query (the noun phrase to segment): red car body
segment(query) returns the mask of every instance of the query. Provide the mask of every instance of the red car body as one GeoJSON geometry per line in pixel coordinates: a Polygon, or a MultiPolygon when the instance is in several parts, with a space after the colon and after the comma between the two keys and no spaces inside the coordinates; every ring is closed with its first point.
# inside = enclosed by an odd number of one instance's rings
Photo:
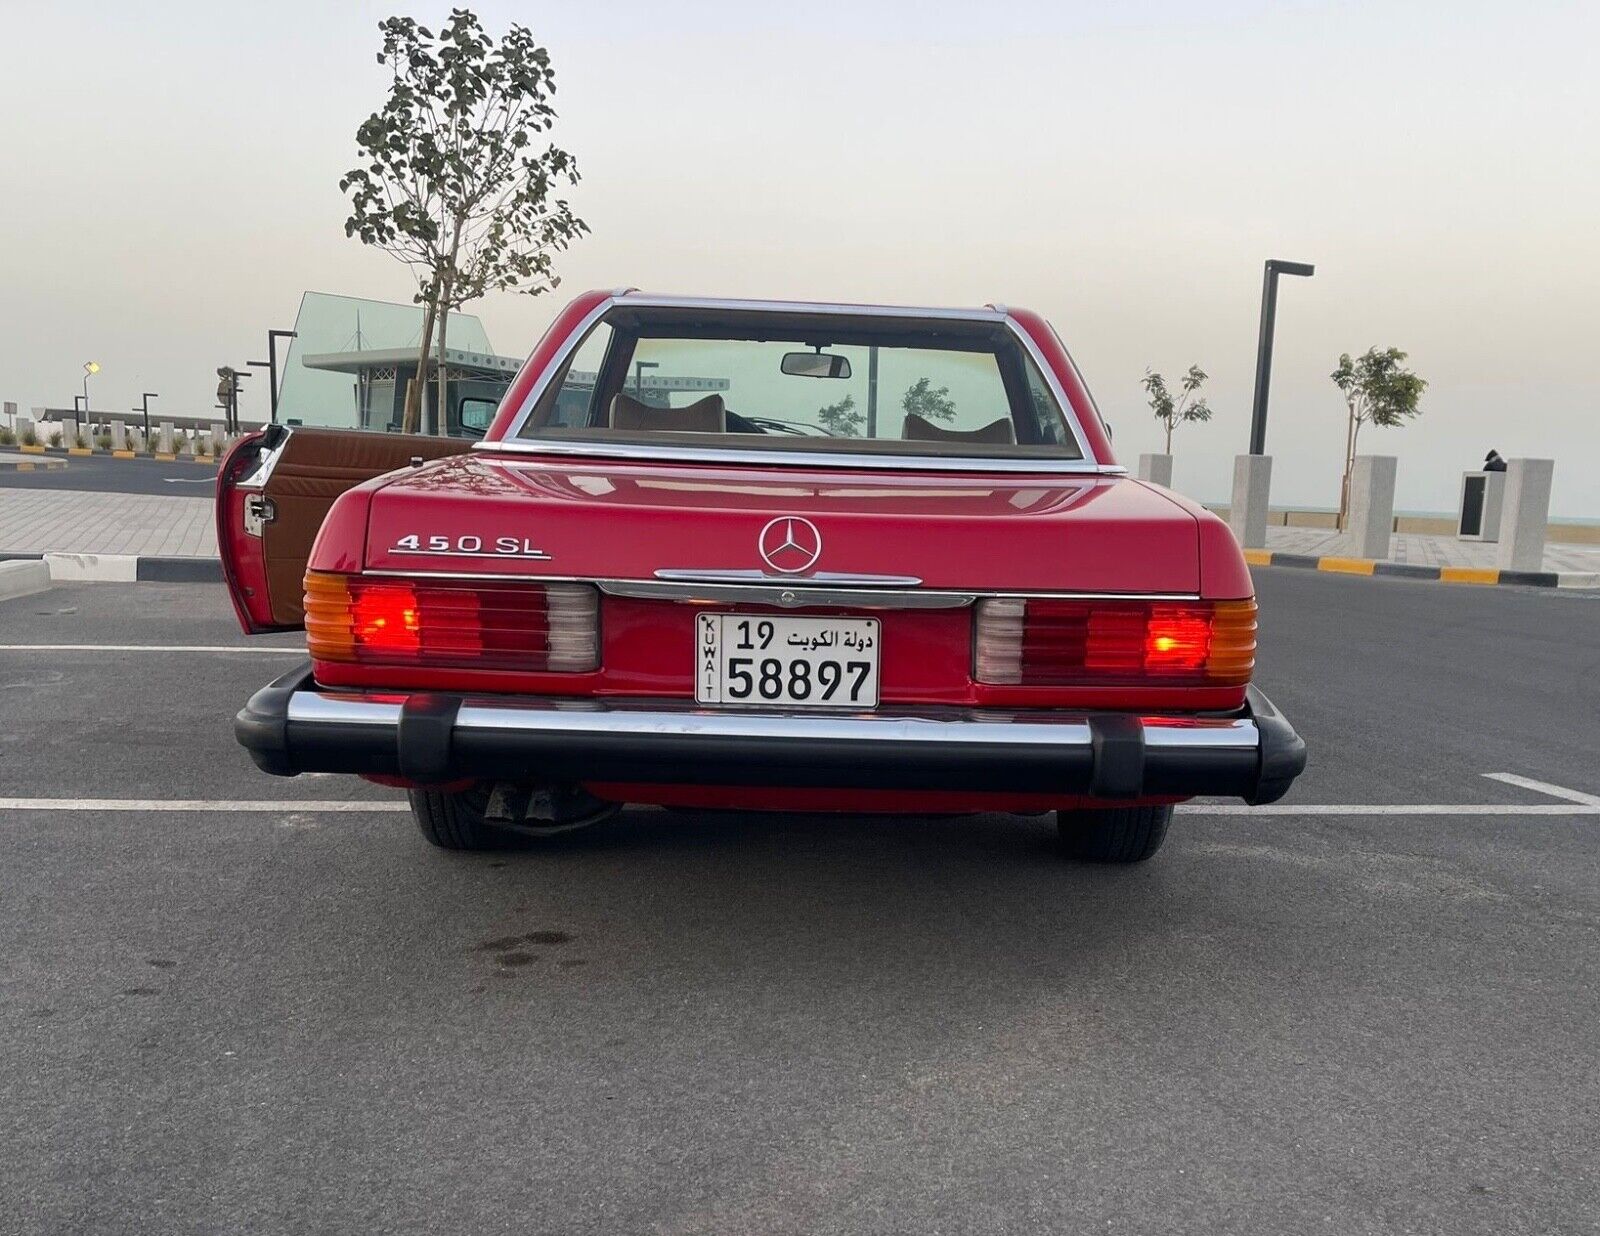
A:
{"type": "MultiPolygon", "coordinates": [[[[1281,795],[1304,765],[1304,744],[1249,681],[1254,639],[1253,585],[1227,526],[1195,503],[1126,475],[1078,372],[1047,322],[1024,309],[928,310],[711,301],[591,291],[568,305],[527,359],[480,443],[275,428],[237,444],[220,468],[218,530],[230,588],[246,631],[287,629],[307,610],[312,662],[261,691],[239,716],[238,736],[268,772],[350,771],[422,792],[455,793],[474,783],[558,784],[596,802],[774,809],[927,812],[1155,807],[1200,793],[1267,801],[1281,795]],[[742,449],[755,438],[671,433],[529,437],[529,417],[598,322],[652,322],[654,316],[704,334],[822,338],[830,323],[916,345],[966,331],[1042,377],[1075,441],[1057,453],[1011,445],[920,456],[915,442],[888,443],[883,456],[832,449],[841,439],[811,436],[742,449]],[[876,643],[875,699],[862,708],[708,705],[696,696],[703,614],[825,618],[876,643]]],[[[625,366],[608,421],[644,381],[625,366]]],[[[680,415],[651,405],[640,416],[680,415]]]]}

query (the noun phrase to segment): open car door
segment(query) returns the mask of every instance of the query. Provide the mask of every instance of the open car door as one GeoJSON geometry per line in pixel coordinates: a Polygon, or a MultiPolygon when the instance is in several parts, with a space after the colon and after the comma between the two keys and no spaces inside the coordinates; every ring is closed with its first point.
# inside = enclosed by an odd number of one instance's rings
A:
{"type": "Polygon", "coordinates": [[[242,627],[248,635],[303,627],[304,576],[311,548],[332,503],[341,493],[370,478],[403,467],[415,458],[430,459],[466,452],[472,443],[463,439],[350,430],[307,429],[274,425],[238,440],[225,456],[219,468],[216,501],[218,544],[226,581],[242,627]]]}

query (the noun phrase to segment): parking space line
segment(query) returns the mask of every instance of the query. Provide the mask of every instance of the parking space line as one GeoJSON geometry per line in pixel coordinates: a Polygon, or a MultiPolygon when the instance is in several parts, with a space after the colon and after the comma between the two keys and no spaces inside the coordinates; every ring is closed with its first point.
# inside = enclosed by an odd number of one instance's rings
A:
{"type": "Polygon", "coordinates": [[[410,810],[406,801],[313,800],[180,800],[31,798],[0,798],[0,811],[219,813],[330,813],[401,812],[410,810]]]}
{"type": "MultiPolygon", "coordinates": [[[[1174,808],[1179,814],[1212,816],[1566,816],[1600,814],[1600,796],[1509,773],[1485,773],[1483,777],[1563,800],[1557,803],[1375,804],[1308,804],[1278,803],[1256,806],[1239,803],[1184,803],[1174,808]]],[[[403,812],[409,810],[408,802],[389,800],[221,800],[0,797],[0,811],[235,813],[326,813],[403,812]]]]}
{"type": "Polygon", "coordinates": [[[198,646],[176,645],[167,646],[99,644],[0,644],[0,652],[119,652],[188,653],[307,656],[304,646],[292,647],[205,645],[198,646]]]}
{"type": "Polygon", "coordinates": [[[1600,808],[1600,795],[1596,795],[1574,790],[1510,773],[1485,773],[1483,777],[1577,803],[1600,808]]]}
{"type": "Polygon", "coordinates": [[[1185,815],[1271,816],[1379,816],[1384,815],[1417,816],[1563,816],[1600,814],[1600,804],[1572,803],[1549,803],[1519,804],[1305,804],[1279,803],[1257,806],[1241,804],[1180,804],[1175,811],[1185,815]]]}

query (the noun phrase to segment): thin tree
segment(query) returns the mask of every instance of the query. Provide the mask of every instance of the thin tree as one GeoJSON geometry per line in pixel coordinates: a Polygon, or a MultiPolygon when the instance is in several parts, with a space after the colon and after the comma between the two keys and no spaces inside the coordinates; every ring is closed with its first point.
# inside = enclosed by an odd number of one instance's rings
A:
{"type": "Polygon", "coordinates": [[[437,35],[408,17],[390,17],[378,25],[384,41],[376,59],[391,70],[390,92],[383,106],[360,126],[355,137],[363,162],[339,181],[352,202],[345,233],[390,253],[414,269],[423,319],[415,379],[407,391],[402,430],[415,432],[436,322],[438,329],[438,433],[447,432],[445,347],[449,312],[491,290],[517,290],[534,296],[557,287],[553,258],[589,229],[553,191],[579,179],[573,156],[544,139],[557,117],[551,103],[555,87],[549,54],[524,26],[512,25],[498,44],[484,32],[475,14],[456,8],[437,35]]]}
{"type": "Polygon", "coordinates": [[[1170,456],[1172,435],[1177,423],[1206,422],[1213,416],[1205,398],[1196,395],[1209,376],[1196,365],[1191,365],[1180,381],[1178,395],[1174,398],[1161,374],[1147,369],[1143,383],[1149,397],[1149,403],[1157,419],[1162,422],[1165,433],[1164,453],[1170,456]]]}
{"type": "Polygon", "coordinates": [[[1361,427],[1368,422],[1380,427],[1395,427],[1420,413],[1420,397],[1428,383],[1402,365],[1409,354],[1394,347],[1381,350],[1374,347],[1353,361],[1349,354],[1341,354],[1338,366],[1329,377],[1344,396],[1347,407],[1347,440],[1345,449],[1338,525],[1343,529],[1347,515],[1351,475],[1361,427]]]}

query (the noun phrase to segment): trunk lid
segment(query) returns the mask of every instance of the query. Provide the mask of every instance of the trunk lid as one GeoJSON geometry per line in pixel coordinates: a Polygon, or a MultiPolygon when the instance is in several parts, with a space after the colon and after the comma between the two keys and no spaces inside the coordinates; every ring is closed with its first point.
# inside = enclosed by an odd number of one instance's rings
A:
{"type": "Polygon", "coordinates": [[[587,465],[475,453],[396,475],[371,495],[365,563],[370,570],[641,579],[667,574],[759,573],[770,577],[893,576],[940,589],[1195,593],[1201,586],[1197,519],[1157,491],[1128,478],[1084,475],[894,474],[816,470],[606,463],[587,465]]]}

